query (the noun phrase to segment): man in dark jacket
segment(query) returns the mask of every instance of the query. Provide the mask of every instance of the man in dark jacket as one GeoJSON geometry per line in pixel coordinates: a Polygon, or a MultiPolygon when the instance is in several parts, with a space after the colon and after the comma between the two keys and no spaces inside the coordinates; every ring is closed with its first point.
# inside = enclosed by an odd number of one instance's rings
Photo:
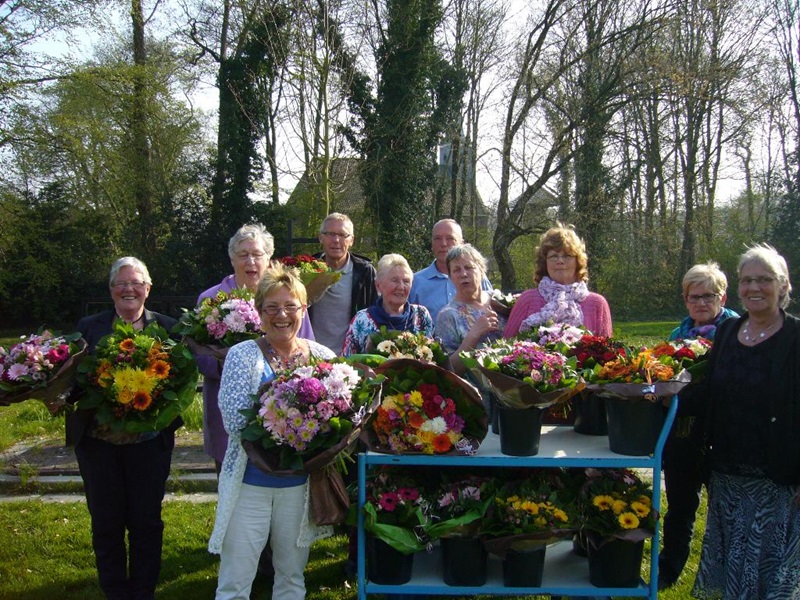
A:
{"type": "Polygon", "coordinates": [[[327,289],[309,308],[309,313],[316,340],[329,348],[337,354],[341,354],[343,342],[351,320],[357,311],[368,307],[375,301],[377,294],[374,282],[376,271],[368,258],[351,253],[350,249],[354,242],[353,224],[349,216],[339,213],[331,213],[323,221],[320,228],[319,239],[324,251],[315,256],[324,260],[330,268],[341,273],[341,277],[338,282],[327,289]]]}

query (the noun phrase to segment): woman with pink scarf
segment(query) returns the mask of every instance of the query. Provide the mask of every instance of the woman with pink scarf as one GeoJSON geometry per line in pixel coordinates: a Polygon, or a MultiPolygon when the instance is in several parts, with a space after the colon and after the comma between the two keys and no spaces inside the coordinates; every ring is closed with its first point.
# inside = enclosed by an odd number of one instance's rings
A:
{"type": "Polygon", "coordinates": [[[585,327],[594,334],[607,337],[612,335],[612,324],[609,306],[604,297],[589,290],[587,284],[588,278],[587,257],[584,244],[571,227],[558,224],[543,234],[537,249],[534,282],[535,288],[521,294],[510,313],[503,335],[508,338],[543,324],[567,324],[585,327]]]}

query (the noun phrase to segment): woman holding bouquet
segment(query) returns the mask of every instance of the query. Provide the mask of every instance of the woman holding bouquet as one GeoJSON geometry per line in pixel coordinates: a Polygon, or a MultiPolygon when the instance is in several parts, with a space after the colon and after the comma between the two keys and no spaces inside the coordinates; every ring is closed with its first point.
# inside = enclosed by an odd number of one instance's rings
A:
{"type": "Polygon", "coordinates": [[[693,596],[700,598],[733,598],[784,599],[800,597],[800,416],[800,320],[786,312],[792,288],[785,259],[769,245],[761,244],[747,250],[740,258],[738,266],[738,295],[746,312],[742,317],[728,319],[719,326],[709,358],[705,379],[683,394],[678,415],[704,415],[710,472],[706,528],[693,596]]]}
{"type": "MultiPolygon", "coordinates": [[[[197,303],[215,296],[220,292],[230,292],[235,289],[244,287],[254,293],[269,264],[274,250],[274,237],[259,224],[243,225],[230,239],[227,251],[235,273],[225,277],[220,283],[206,290],[199,295],[197,303]]],[[[218,474],[225,454],[228,440],[223,424],[218,403],[222,362],[212,356],[196,356],[198,367],[203,376],[203,398],[204,402],[203,419],[204,451],[214,460],[218,474]]],[[[300,333],[302,338],[315,339],[308,318],[304,313],[300,333]]]]}
{"type": "Polygon", "coordinates": [[[413,333],[422,333],[432,338],[434,329],[433,321],[427,309],[421,305],[408,303],[408,299],[413,281],[413,273],[404,257],[398,254],[385,254],[377,264],[375,286],[379,295],[375,302],[368,308],[358,311],[352,320],[345,336],[342,352],[343,356],[366,353],[372,350],[370,336],[383,328],[393,331],[407,331],[413,333]]]}
{"type": "Polygon", "coordinates": [[[440,310],[436,320],[437,326],[436,332],[444,350],[449,356],[450,369],[462,376],[466,369],[458,356],[460,352],[471,350],[483,344],[500,338],[506,322],[505,317],[492,310],[490,293],[482,290],[481,283],[486,274],[487,266],[486,260],[475,247],[469,244],[463,244],[452,248],[447,252],[446,261],[449,276],[456,290],[455,298],[440,310]]]}
{"type": "MultiPolygon", "coordinates": [[[[106,425],[97,424],[94,410],[67,411],[66,424],[67,444],[74,446],[91,518],[92,541],[101,588],[107,599],[153,599],[160,572],[164,523],[161,518],[161,506],[170,469],[175,430],[183,423],[178,417],[164,430],[145,433],[114,432],[106,425]],[[126,532],[129,543],[126,551],[126,532]]],[[[109,287],[115,308],[80,319],[76,327],[87,343],[87,352],[93,353],[99,341],[113,331],[113,323],[119,318],[139,331],[154,322],[169,331],[176,321],[171,317],[147,310],[144,305],[151,289],[152,282],[146,265],[135,257],[123,257],[114,262],[110,270],[109,287]]]]}
{"type": "Polygon", "coordinates": [[[278,265],[267,270],[256,291],[255,302],[261,314],[264,337],[236,344],[229,352],[224,364],[219,395],[221,414],[228,437],[228,445],[220,473],[219,496],[215,524],[209,544],[209,551],[221,555],[216,599],[247,599],[258,567],[259,558],[269,538],[273,556],[274,578],[272,597],[284,600],[302,600],[305,596],[304,569],[308,559],[310,544],[324,532],[315,527],[308,518],[307,485],[306,476],[280,476],[260,471],[247,457],[241,441],[241,433],[248,421],[240,411],[254,405],[250,395],[256,394],[261,385],[273,379],[276,372],[307,364],[311,357],[329,359],[335,356],[329,349],[313,341],[298,336],[307,308],[305,287],[295,274],[278,265]]]}
{"type": "MultiPolygon", "coordinates": [[[[702,426],[695,423],[694,417],[680,417],[675,420],[663,451],[663,467],[668,507],[663,526],[663,548],[659,555],[659,586],[663,589],[674,584],[678,579],[688,559],[696,511],[701,499],[702,477],[700,466],[702,455],[702,426]]],[[[695,265],[688,270],[682,280],[683,298],[689,314],[671,334],[669,340],[703,338],[713,341],[718,326],[727,319],[737,317],[737,313],[725,307],[727,296],[727,278],[715,262],[695,265]]]]}
{"type": "Polygon", "coordinates": [[[575,326],[584,326],[595,335],[610,337],[613,331],[609,306],[604,297],[588,290],[588,260],[584,243],[571,227],[558,224],[543,234],[536,252],[534,279],[535,288],[522,293],[513,307],[503,334],[506,338],[513,337],[524,331],[546,323],[567,324],[575,326]]]}

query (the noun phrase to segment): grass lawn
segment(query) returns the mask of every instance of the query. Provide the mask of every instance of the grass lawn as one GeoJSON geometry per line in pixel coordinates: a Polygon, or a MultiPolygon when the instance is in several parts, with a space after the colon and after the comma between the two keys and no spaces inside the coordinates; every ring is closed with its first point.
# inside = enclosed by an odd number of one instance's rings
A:
{"type": "MultiPolygon", "coordinates": [[[[85,504],[73,502],[57,503],[23,499],[0,502],[0,600],[101,600],[90,540],[90,523],[85,504]]],[[[164,503],[165,538],[161,576],[157,596],[159,600],[212,599],[216,585],[217,558],[207,552],[206,547],[213,523],[215,504],[211,502],[197,503],[189,501],[188,497],[164,503]]],[[[308,600],[355,600],[355,579],[346,580],[341,569],[346,558],[347,538],[341,534],[318,543],[313,547],[306,575],[308,600]]],[[[63,438],[63,418],[52,419],[42,405],[34,400],[9,407],[0,407],[0,451],[21,440],[36,438],[63,438]]],[[[696,571],[702,534],[705,524],[705,498],[699,514],[691,556],[682,578],[674,588],[659,594],[659,599],[676,600],[688,599],[696,571]]],[[[616,324],[615,336],[630,342],[646,344],[665,339],[677,322],[616,324]]],[[[184,417],[190,429],[200,429],[202,402],[197,399],[184,417]]],[[[270,599],[269,586],[259,577],[255,582],[252,598],[270,599]]],[[[649,551],[646,550],[642,574],[649,576],[649,551]]],[[[0,338],[0,345],[6,346],[16,338],[0,338]]]]}

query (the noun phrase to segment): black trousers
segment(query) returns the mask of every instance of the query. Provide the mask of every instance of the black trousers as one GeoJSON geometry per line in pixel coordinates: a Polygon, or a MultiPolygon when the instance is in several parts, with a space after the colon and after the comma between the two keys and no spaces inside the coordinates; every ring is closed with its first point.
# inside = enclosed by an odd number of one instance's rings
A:
{"type": "Polygon", "coordinates": [[[688,560],[696,513],[700,503],[703,478],[701,465],[702,461],[702,441],[697,431],[700,427],[694,427],[686,437],[678,437],[675,430],[671,431],[664,448],[662,460],[668,509],[663,522],[663,543],[659,558],[659,569],[660,577],[670,582],[677,580],[688,560]]]}
{"type": "Polygon", "coordinates": [[[163,431],[152,440],[134,444],[115,445],[85,435],[75,448],[91,519],[93,548],[95,553],[100,586],[108,600],[153,600],[160,572],[164,524],[161,517],[161,508],[174,445],[174,432],[163,431]]]}

